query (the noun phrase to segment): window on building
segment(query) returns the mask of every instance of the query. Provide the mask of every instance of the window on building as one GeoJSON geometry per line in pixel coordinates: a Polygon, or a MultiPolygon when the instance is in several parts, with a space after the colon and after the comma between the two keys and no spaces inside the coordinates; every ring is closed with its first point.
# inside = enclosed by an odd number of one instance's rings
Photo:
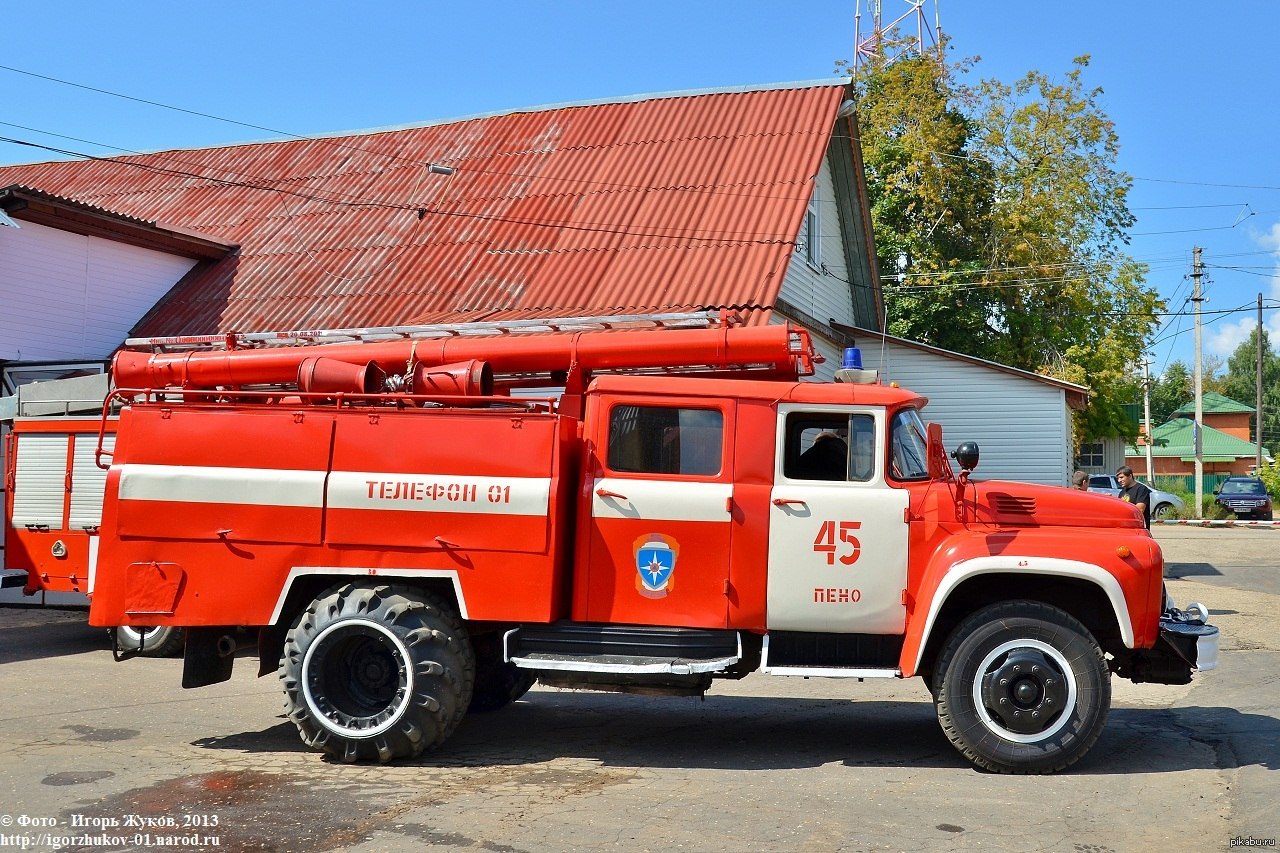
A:
{"type": "Polygon", "coordinates": [[[807,207],[804,223],[804,251],[806,262],[816,269],[821,267],[821,226],[820,203],[816,187],[807,207]]]}
{"type": "Polygon", "coordinates": [[[6,366],[0,365],[0,396],[7,396],[16,393],[18,387],[29,383],[71,378],[103,373],[105,369],[103,362],[74,362],[40,363],[16,363],[6,366]]]}
{"type": "Polygon", "coordinates": [[[1082,443],[1080,447],[1079,458],[1079,467],[1083,469],[1100,469],[1104,467],[1103,446],[1103,442],[1095,442],[1091,443],[1082,443]]]}
{"type": "Polygon", "coordinates": [[[614,472],[715,476],[720,473],[723,454],[723,414],[719,410],[652,406],[618,405],[610,413],[607,465],[614,472]]]}

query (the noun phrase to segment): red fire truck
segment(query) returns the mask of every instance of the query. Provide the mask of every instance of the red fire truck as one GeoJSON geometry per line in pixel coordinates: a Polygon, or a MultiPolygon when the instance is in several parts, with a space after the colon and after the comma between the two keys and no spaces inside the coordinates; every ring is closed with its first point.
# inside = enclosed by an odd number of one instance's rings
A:
{"type": "MultiPolygon", "coordinates": [[[[18,395],[0,400],[0,425],[4,430],[3,508],[5,524],[2,538],[0,584],[6,591],[5,602],[87,609],[92,588],[106,472],[94,463],[100,440],[109,450],[114,440],[114,419],[108,420],[104,436],[100,413],[108,386],[104,375],[45,382],[18,389],[18,395]],[[35,389],[41,393],[23,395],[35,389]]],[[[182,650],[182,629],[174,627],[141,629],[119,625],[111,631],[113,641],[147,656],[171,656],[182,650]]]]}
{"type": "MultiPolygon", "coordinates": [[[[1065,488],[971,479],[978,448],[961,444],[952,470],[938,429],[921,422],[922,397],[849,367],[836,383],[806,382],[816,358],[806,331],[781,325],[627,329],[625,318],[601,318],[607,329],[558,324],[347,331],[347,343],[320,343],[336,336],[319,332],[142,341],[113,360],[115,398],[123,403],[107,472],[90,619],[94,625],[182,626],[187,634],[183,687],[229,679],[237,646],[254,628],[261,674],[279,672],[291,718],[307,744],[348,761],[412,757],[445,741],[468,711],[494,710],[522,696],[533,683],[624,692],[703,695],[717,678],[769,675],[860,679],[921,677],[933,695],[942,729],[963,755],[978,766],[1004,772],[1053,772],[1078,761],[1097,739],[1109,710],[1111,673],[1138,682],[1183,683],[1216,663],[1218,634],[1202,608],[1166,610],[1160,549],[1129,505],[1065,488]]],[[[643,317],[646,323],[682,327],[697,318],[643,317]]]]}

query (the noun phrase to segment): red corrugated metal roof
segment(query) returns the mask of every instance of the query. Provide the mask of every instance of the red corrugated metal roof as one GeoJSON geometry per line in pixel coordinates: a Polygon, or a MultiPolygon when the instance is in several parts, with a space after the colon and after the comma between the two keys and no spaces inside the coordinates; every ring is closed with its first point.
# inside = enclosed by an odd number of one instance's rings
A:
{"type": "Polygon", "coordinates": [[[181,227],[241,246],[239,253],[193,274],[141,322],[136,333],[148,336],[274,329],[366,326],[660,309],[674,306],[766,308],[776,297],[845,89],[837,84],[666,96],[623,102],[549,108],[420,127],[334,137],[163,152],[104,161],[48,163],[0,168],[0,186],[18,182],[143,219],[181,227]],[[452,167],[452,176],[432,174],[428,162],[452,167]]]}

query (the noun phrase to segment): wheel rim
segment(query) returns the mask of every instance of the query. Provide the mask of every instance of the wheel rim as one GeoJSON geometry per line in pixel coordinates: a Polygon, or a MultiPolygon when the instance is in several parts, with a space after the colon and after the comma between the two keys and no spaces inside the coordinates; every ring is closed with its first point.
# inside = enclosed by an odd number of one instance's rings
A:
{"type": "Polygon", "coordinates": [[[147,646],[154,646],[159,633],[165,629],[156,627],[144,628],[139,628],[131,626],[117,626],[117,633],[127,646],[135,648],[142,644],[144,637],[141,632],[145,630],[145,640],[147,646]]]}
{"type": "Polygon", "coordinates": [[[321,722],[339,734],[363,738],[374,736],[392,727],[403,715],[412,698],[414,677],[403,642],[391,630],[375,623],[360,621],[343,621],[329,626],[318,634],[304,655],[302,685],[307,704],[315,709],[321,722]]]}
{"type": "Polygon", "coordinates": [[[1035,743],[1052,737],[1066,725],[1074,713],[1077,697],[1076,675],[1070,664],[1058,649],[1042,641],[1023,639],[1004,643],[990,651],[979,665],[973,687],[973,700],[978,715],[987,729],[1002,739],[1017,743],[1035,743]]]}

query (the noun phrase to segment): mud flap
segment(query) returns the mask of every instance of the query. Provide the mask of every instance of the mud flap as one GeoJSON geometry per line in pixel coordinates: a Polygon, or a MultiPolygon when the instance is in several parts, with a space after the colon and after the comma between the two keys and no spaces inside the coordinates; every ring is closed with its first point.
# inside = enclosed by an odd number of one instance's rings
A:
{"type": "Polygon", "coordinates": [[[187,628],[182,683],[182,688],[193,688],[211,685],[229,680],[232,674],[236,644],[233,629],[222,627],[187,628]]]}

